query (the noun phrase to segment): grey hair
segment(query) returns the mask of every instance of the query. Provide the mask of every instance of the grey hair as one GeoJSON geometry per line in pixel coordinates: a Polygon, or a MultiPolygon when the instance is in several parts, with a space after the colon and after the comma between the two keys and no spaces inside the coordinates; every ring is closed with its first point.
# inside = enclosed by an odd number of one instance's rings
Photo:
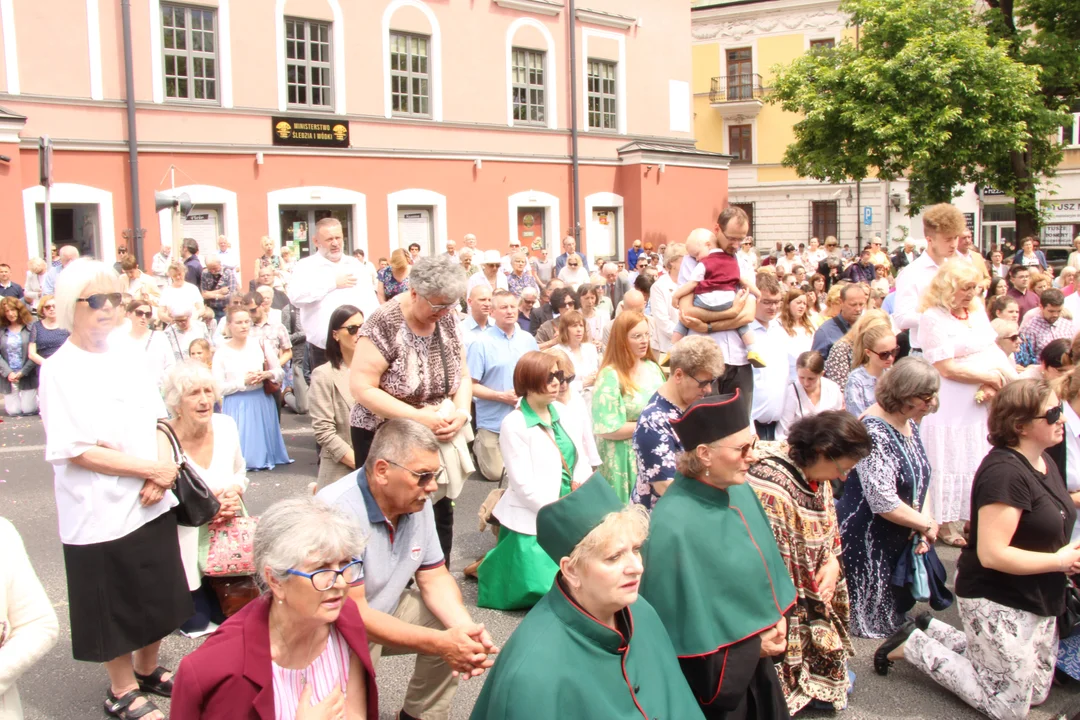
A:
{"type": "Polygon", "coordinates": [[[605,262],[601,268],[601,272],[616,271],[618,270],[617,265],[612,262],[605,262]]]}
{"type": "Polygon", "coordinates": [[[266,590],[267,584],[265,574],[267,568],[278,581],[283,582],[290,577],[287,571],[309,562],[325,563],[353,557],[360,558],[364,552],[365,542],[357,522],[346,513],[309,494],[282,500],[273,504],[260,516],[253,542],[257,582],[266,590]]]}
{"type": "Polygon", "coordinates": [[[220,256],[216,254],[209,254],[203,257],[203,263],[205,267],[212,264],[220,264],[220,256]]]}
{"type": "Polygon", "coordinates": [[[167,374],[163,383],[162,392],[167,409],[172,417],[177,417],[183,396],[193,388],[208,385],[213,389],[215,401],[220,402],[222,395],[220,386],[214,377],[210,369],[204,363],[189,359],[174,365],[167,374]]]}
{"type": "Polygon", "coordinates": [[[997,339],[999,340],[1005,337],[1018,333],[1019,328],[1017,323],[1000,318],[997,318],[991,321],[991,327],[995,330],[997,339]]]}
{"type": "Polygon", "coordinates": [[[414,420],[403,418],[394,418],[385,422],[375,433],[364,468],[369,476],[373,473],[376,460],[385,460],[402,465],[408,462],[417,452],[439,452],[439,444],[435,435],[428,427],[414,420]]]}
{"type": "Polygon", "coordinates": [[[523,297],[527,295],[537,298],[539,297],[539,293],[536,287],[531,286],[527,286],[521,290],[520,297],[523,297]]]}
{"type": "Polygon", "coordinates": [[[878,404],[885,412],[894,413],[903,411],[915,398],[937,393],[940,387],[940,374],[931,364],[921,357],[910,356],[897,361],[895,365],[878,380],[875,389],[875,398],[878,404]]]}
{"type": "Polygon", "coordinates": [[[669,365],[671,372],[680,369],[686,374],[692,376],[704,371],[715,377],[722,375],[725,369],[725,363],[722,351],[711,337],[704,335],[696,335],[683,338],[672,347],[669,358],[669,365]]]}
{"type": "Polygon", "coordinates": [[[467,255],[469,259],[473,258],[474,253],[473,249],[466,246],[458,251],[458,255],[463,258],[467,255]]]}
{"type": "Polygon", "coordinates": [[[524,251],[520,250],[515,252],[511,255],[511,261],[517,260],[519,258],[527,260],[529,255],[524,251]]]}
{"type": "Polygon", "coordinates": [[[663,259],[663,267],[666,269],[674,260],[683,258],[687,253],[687,249],[685,243],[674,243],[666,248],[663,259]]]}
{"type": "Polygon", "coordinates": [[[55,288],[55,296],[57,320],[61,328],[72,332],[78,299],[89,285],[98,282],[108,282],[116,293],[120,291],[119,277],[113,268],[105,263],[89,257],[72,260],[58,275],[55,288]]]}
{"type": "Polygon", "coordinates": [[[420,257],[413,265],[409,275],[410,288],[422,297],[442,299],[446,301],[458,301],[464,296],[467,282],[465,271],[456,259],[443,255],[420,257]]]}

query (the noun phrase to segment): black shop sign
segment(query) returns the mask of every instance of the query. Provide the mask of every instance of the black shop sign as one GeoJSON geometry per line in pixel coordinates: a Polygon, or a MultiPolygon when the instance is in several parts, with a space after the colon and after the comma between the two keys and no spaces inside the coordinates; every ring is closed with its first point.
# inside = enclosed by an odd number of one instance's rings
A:
{"type": "Polygon", "coordinates": [[[274,116],[272,120],[272,144],[276,146],[294,146],[332,148],[346,148],[350,147],[349,136],[349,122],[342,118],[307,118],[274,116]]]}

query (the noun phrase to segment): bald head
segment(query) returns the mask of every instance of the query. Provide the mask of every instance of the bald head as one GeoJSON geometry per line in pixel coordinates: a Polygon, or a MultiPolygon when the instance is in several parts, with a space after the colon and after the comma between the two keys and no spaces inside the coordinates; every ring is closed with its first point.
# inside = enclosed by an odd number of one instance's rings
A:
{"type": "Polygon", "coordinates": [[[630,289],[623,295],[622,304],[623,312],[635,311],[644,313],[646,302],[644,294],[640,291],[636,289],[630,289]]]}
{"type": "Polygon", "coordinates": [[[65,266],[79,257],[79,250],[73,246],[67,245],[60,248],[59,253],[59,258],[63,266],[65,266]]]}
{"type": "Polygon", "coordinates": [[[717,246],[717,235],[711,230],[704,228],[697,228],[688,235],[686,243],[686,253],[695,258],[700,258],[703,252],[717,246]]]}
{"type": "Polygon", "coordinates": [[[467,301],[470,313],[476,322],[481,325],[486,324],[487,319],[491,312],[492,308],[492,291],[490,286],[484,282],[475,286],[470,292],[467,301]]]}

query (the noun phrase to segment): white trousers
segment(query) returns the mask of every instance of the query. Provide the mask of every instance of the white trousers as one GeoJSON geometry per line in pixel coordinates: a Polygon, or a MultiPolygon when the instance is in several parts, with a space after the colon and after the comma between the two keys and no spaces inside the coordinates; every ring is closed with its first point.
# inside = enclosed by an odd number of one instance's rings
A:
{"type": "Polygon", "coordinates": [[[10,393],[4,395],[4,400],[5,412],[9,415],[29,414],[37,411],[37,389],[31,389],[29,390],[14,390],[10,393]]]}

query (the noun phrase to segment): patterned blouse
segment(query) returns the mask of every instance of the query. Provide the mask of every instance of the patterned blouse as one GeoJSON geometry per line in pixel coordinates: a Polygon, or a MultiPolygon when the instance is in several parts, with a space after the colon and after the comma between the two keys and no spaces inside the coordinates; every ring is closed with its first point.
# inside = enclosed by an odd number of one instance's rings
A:
{"type": "Polygon", "coordinates": [[[535,277],[527,272],[519,276],[512,272],[507,275],[508,290],[516,297],[520,297],[522,290],[528,287],[534,287],[539,293],[539,288],[535,277]]]}
{"type": "Polygon", "coordinates": [[[847,378],[851,371],[853,349],[850,343],[842,339],[834,343],[825,362],[824,376],[834,382],[841,388],[846,388],[847,378]]]}
{"type": "Polygon", "coordinates": [[[645,407],[639,417],[632,439],[632,446],[637,458],[638,466],[637,482],[631,492],[630,500],[651,510],[659,496],[654,493],[653,483],[673,480],[676,472],[675,457],[684,450],[670,423],[681,417],[683,412],[657,391],[645,407]]]}
{"type": "Polygon", "coordinates": [[[387,301],[409,289],[409,279],[407,275],[403,280],[399,281],[393,276],[392,268],[388,266],[377,272],[378,280],[382,283],[385,297],[387,301]]]}
{"type": "Polygon", "coordinates": [[[863,365],[849,372],[844,393],[845,408],[852,414],[858,417],[875,402],[875,390],[878,379],[870,374],[863,365]]]}
{"type": "MultiPolygon", "coordinates": [[[[373,343],[389,366],[380,379],[379,387],[395,398],[417,408],[437,405],[456,392],[461,382],[462,364],[462,341],[456,316],[451,313],[439,319],[431,336],[418,336],[409,328],[398,300],[391,300],[381,306],[367,318],[358,334],[373,343]]],[[[383,420],[366,408],[358,404],[351,410],[350,425],[373,432],[383,420]]]]}
{"type": "Polygon", "coordinates": [[[46,360],[57,351],[69,337],[70,332],[60,327],[49,329],[39,320],[30,327],[30,343],[36,343],[36,353],[46,360]]]}

